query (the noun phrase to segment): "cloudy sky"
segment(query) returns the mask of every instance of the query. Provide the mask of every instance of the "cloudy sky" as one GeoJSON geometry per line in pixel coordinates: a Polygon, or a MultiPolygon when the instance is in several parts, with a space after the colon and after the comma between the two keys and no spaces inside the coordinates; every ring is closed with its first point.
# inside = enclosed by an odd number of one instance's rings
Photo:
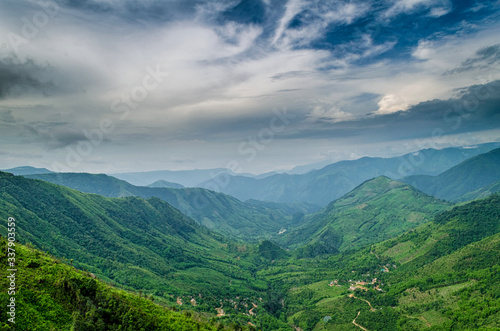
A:
{"type": "Polygon", "coordinates": [[[362,156],[392,156],[423,148],[467,145],[500,140],[500,1],[460,0],[231,0],[219,1],[185,0],[1,0],[0,5],[0,168],[29,165],[64,171],[106,172],[225,167],[230,166],[244,172],[257,173],[327,160],[353,159],[362,156]]]}

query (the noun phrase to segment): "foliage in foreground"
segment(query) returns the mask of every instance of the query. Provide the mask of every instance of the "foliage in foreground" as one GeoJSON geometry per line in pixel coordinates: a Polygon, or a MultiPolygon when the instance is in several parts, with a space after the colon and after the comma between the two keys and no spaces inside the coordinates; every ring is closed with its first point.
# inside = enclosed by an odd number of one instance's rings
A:
{"type": "MultiPolygon", "coordinates": [[[[190,313],[180,313],[154,303],[151,299],[116,289],[94,278],[90,273],[77,270],[43,252],[20,244],[16,244],[16,284],[17,290],[15,294],[16,309],[15,326],[16,331],[57,330],[93,331],[100,330],[128,330],[132,331],[149,330],[216,330],[216,326],[204,321],[201,316],[190,313]]],[[[0,265],[7,266],[7,242],[4,237],[0,237],[0,265]]],[[[13,324],[7,321],[8,315],[3,312],[0,317],[0,324],[3,330],[11,330],[13,324]]],[[[0,303],[2,307],[6,307],[10,296],[4,290],[0,294],[0,303]]],[[[0,282],[2,289],[8,288],[8,279],[2,275],[0,282]]]]}

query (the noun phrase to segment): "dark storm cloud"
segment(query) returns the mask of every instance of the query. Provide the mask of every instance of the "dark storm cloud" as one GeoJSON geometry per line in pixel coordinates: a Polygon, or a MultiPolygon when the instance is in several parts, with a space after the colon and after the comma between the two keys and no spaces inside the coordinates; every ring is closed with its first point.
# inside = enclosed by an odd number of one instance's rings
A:
{"type": "Polygon", "coordinates": [[[455,74],[477,69],[485,69],[490,68],[496,65],[500,64],[500,44],[495,44],[497,45],[493,45],[479,49],[476,53],[474,57],[470,58],[465,61],[459,66],[449,71],[445,72],[445,75],[455,74]]]}
{"type": "Polygon", "coordinates": [[[0,59],[0,99],[5,98],[12,93],[24,93],[28,91],[38,91],[47,94],[52,89],[53,85],[49,82],[45,82],[36,77],[38,74],[45,70],[45,69],[37,65],[31,60],[27,60],[22,62],[12,57],[8,58],[0,59]]]}
{"type": "Polygon", "coordinates": [[[46,145],[48,149],[54,149],[65,148],[63,147],[74,145],[82,141],[90,140],[84,135],[84,133],[80,130],[64,126],[64,124],[60,123],[44,123],[44,128],[40,129],[33,126],[25,126],[25,130],[26,129],[36,138],[41,140],[46,145]]]}

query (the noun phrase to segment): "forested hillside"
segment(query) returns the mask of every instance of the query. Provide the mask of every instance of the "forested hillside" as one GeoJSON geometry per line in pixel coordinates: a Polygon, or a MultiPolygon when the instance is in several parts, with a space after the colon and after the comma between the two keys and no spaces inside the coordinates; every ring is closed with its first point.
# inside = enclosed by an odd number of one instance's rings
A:
{"type": "Polygon", "coordinates": [[[361,327],[371,330],[479,330],[500,329],[500,194],[467,204],[437,215],[434,220],[395,238],[354,251],[334,255],[322,260],[314,259],[297,260],[293,263],[281,264],[260,272],[281,289],[281,298],[288,303],[285,308],[277,307],[276,314],[287,314],[289,323],[306,330],[355,330],[361,327]]]}
{"type": "MultiPolygon", "coordinates": [[[[41,181],[0,173],[0,218],[14,217],[18,220],[16,230],[20,242],[31,243],[34,247],[51,253],[78,268],[88,270],[109,283],[157,297],[170,304],[189,305],[196,310],[215,313],[217,308],[224,309],[225,313],[233,315],[232,320],[238,320],[239,313],[243,319],[254,304],[263,304],[267,298],[266,292],[268,284],[265,279],[256,276],[257,269],[269,261],[257,247],[235,243],[199,225],[168,204],[156,198],[145,200],[133,197],[119,198],[107,198],[97,195],[84,193],[41,181]],[[231,302],[243,297],[241,306],[234,306],[231,302]]],[[[6,235],[6,223],[1,223],[0,234],[6,235]]],[[[266,316],[265,311],[260,315],[266,316]]]]}
{"type": "Polygon", "coordinates": [[[300,228],[285,233],[275,239],[280,243],[288,247],[295,248],[304,245],[308,245],[300,249],[308,256],[315,256],[319,253],[331,253],[337,250],[344,251],[350,249],[356,249],[368,244],[375,243],[393,237],[419,225],[431,220],[434,215],[449,208],[449,204],[427,195],[404,183],[394,181],[386,177],[379,177],[362,184],[349,193],[328,205],[325,209],[309,217],[300,228]]]}
{"type": "Polygon", "coordinates": [[[147,187],[135,186],[113,177],[102,174],[98,175],[83,173],[55,173],[51,174],[29,175],[25,177],[38,179],[75,189],[83,192],[99,194],[108,197],[118,197],[135,196],[147,199],[155,197],[167,202],[188,216],[194,219],[199,223],[215,231],[234,238],[238,238],[247,240],[267,237],[278,232],[280,228],[287,225],[291,220],[291,215],[284,214],[279,210],[262,209],[258,206],[246,204],[231,196],[199,188],[187,188],[179,189],[163,187],[147,187]]]}
{"type": "MultiPolygon", "coordinates": [[[[17,243],[15,247],[17,264],[15,301],[16,305],[15,330],[56,330],[60,331],[73,330],[89,331],[122,330],[134,331],[143,330],[169,330],[173,331],[204,330],[217,330],[223,327],[199,314],[187,311],[182,313],[154,303],[154,297],[139,293],[133,294],[112,287],[104,283],[88,272],[81,271],[48,254],[34,248],[17,243]]],[[[3,312],[0,316],[0,330],[14,330],[6,319],[11,317],[3,312]]],[[[11,301],[7,291],[0,292],[0,303],[4,308],[11,301]]],[[[0,248],[2,252],[7,252],[7,240],[0,236],[0,248]]],[[[0,281],[1,289],[8,288],[8,278],[1,276],[0,281]]],[[[7,265],[7,254],[0,254],[0,262],[2,266],[7,265]]]]}
{"type": "MultiPolygon", "coordinates": [[[[282,232],[283,238],[295,243],[296,249],[289,251],[278,246],[276,236],[257,245],[234,242],[198,224],[159,198],[144,199],[135,197],[110,198],[84,193],[42,181],[0,173],[0,218],[16,217],[18,240],[30,247],[20,246],[20,281],[23,286],[19,302],[30,308],[18,316],[25,323],[17,330],[38,330],[31,325],[38,323],[41,330],[113,330],[120,324],[131,330],[191,330],[221,328],[241,330],[355,330],[362,327],[368,330],[463,330],[500,327],[500,278],[500,194],[455,207],[422,193],[407,184],[380,177],[367,181],[314,216],[295,215],[296,222],[310,221],[299,231],[282,232]],[[138,296],[128,294],[109,285],[135,292],[138,296]],[[179,315],[174,310],[189,310],[179,315]],[[94,275],[109,286],[93,279],[94,275]],[[169,307],[161,308],[150,301],[169,307]]],[[[264,209],[279,209],[280,205],[255,201],[251,203],[264,209]]],[[[6,236],[6,227],[1,223],[0,234],[6,236]]],[[[8,300],[4,292],[0,300],[8,300]]]]}

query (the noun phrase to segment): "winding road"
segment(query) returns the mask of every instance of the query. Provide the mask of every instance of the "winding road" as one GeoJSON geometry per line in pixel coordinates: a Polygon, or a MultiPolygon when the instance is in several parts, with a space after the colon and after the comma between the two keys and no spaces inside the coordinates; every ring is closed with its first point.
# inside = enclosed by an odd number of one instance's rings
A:
{"type": "Polygon", "coordinates": [[[356,320],[359,316],[361,312],[362,311],[358,311],[358,313],[356,317],[356,318],[353,319],[352,323],[356,326],[360,328],[365,331],[370,331],[360,325],[356,323],[356,320]]]}

